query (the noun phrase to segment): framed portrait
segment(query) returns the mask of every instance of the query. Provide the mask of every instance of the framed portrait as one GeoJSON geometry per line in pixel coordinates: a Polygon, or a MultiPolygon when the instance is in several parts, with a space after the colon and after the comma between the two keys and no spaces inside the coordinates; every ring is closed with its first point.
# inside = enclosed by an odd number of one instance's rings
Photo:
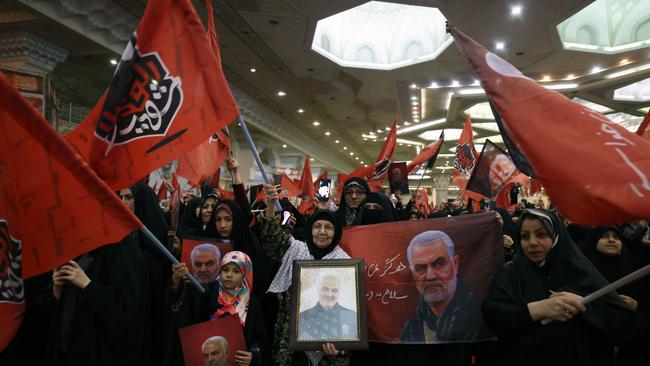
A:
{"type": "Polygon", "coordinates": [[[364,265],[362,259],[351,259],[347,260],[330,260],[294,261],[292,283],[292,297],[288,346],[290,350],[322,350],[322,345],[326,343],[332,343],[340,350],[368,349],[368,341],[364,279],[364,265]]]}
{"type": "Polygon", "coordinates": [[[242,327],[240,321],[239,316],[235,314],[185,327],[179,329],[179,335],[181,342],[185,364],[187,366],[203,366],[207,364],[230,365],[235,365],[235,356],[237,350],[246,350],[246,346],[242,327]]]}

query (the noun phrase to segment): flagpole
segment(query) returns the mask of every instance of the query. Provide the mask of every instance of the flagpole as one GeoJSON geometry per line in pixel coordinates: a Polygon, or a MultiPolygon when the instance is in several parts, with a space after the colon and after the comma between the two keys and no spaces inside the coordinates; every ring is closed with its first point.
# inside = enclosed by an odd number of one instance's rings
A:
{"type": "MultiPolygon", "coordinates": [[[[151,233],[147,227],[143,225],[140,229],[141,232],[163,253],[172,263],[177,265],[180,264],[179,262],[159,240],[151,233]]],[[[192,274],[188,272],[187,276],[196,289],[200,291],[201,293],[206,292],[204,288],[192,274]]]]}
{"type": "MultiPolygon", "coordinates": [[[[620,288],[632,282],[637,280],[642,277],[650,274],[650,264],[644,267],[621,278],[601,288],[582,298],[581,302],[584,306],[598,299],[603,296],[620,288]]],[[[550,319],[544,319],[540,322],[545,325],[553,321],[550,319]]]]}
{"type": "Polygon", "coordinates": [[[423,170],[423,172],[419,181],[418,185],[416,189],[416,194],[417,192],[418,191],[423,180],[423,178],[426,172],[426,165],[423,170]]]}
{"type": "MultiPolygon", "coordinates": [[[[240,115],[236,118],[248,143],[252,153],[257,163],[259,169],[264,180],[266,184],[271,184],[269,179],[266,173],[262,162],[255,145],[249,132],[246,126],[244,119],[240,115]]],[[[279,199],[273,199],[275,207],[278,212],[282,211],[282,208],[278,200],[279,199]]]]}

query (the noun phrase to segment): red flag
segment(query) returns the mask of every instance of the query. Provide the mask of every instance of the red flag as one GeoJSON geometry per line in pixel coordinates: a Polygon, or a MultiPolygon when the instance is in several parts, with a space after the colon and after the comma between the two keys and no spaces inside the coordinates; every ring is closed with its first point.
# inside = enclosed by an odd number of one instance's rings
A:
{"type": "Polygon", "coordinates": [[[235,196],[233,191],[229,191],[225,189],[218,185],[219,195],[222,199],[232,200],[236,197],[235,196]]]}
{"type": "Polygon", "coordinates": [[[295,183],[291,178],[286,175],[282,175],[280,179],[281,179],[281,186],[286,192],[285,197],[296,197],[300,195],[301,193],[301,188],[297,185],[295,183]]]}
{"type": "Polygon", "coordinates": [[[421,188],[417,191],[416,196],[416,198],[415,203],[417,208],[420,210],[427,216],[430,214],[428,195],[425,189],[421,188]]]}
{"type": "Polygon", "coordinates": [[[157,193],[157,199],[160,201],[166,199],[167,199],[168,189],[167,183],[163,181],[161,183],[157,193]]]}
{"type": "Polygon", "coordinates": [[[467,115],[461,135],[456,148],[454,163],[454,168],[452,172],[454,182],[461,190],[464,190],[474,167],[479,154],[476,151],[473,142],[473,129],[472,131],[470,116],[467,115]]]}
{"type": "Polygon", "coordinates": [[[572,101],[561,94],[538,85],[500,57],[491,52],[451,26],[450,30],[459,48],[471,65],[491,101],[496,119],[509,152],[518,168],[524,173],[541,181],[553,201],[564,216],[580,225],[602,225],[625,222],[650,217],[650,144],[640,136],[634,134],[600,114],[572,101]]]}
{"type": "Polygon", "coordinates": [[[389,166],[397,144],[396,143],[397,136],[396,127],[398,119],[396,117],[393,122],[389,133],[385,141],[383,146],[376,159],[374,166],[374,171],[371,171],[371,174],[368,178],[369,180],[374,179],[382,180],[385,176],[388,171],[389,166]]]}
{"type": "Polygon", "coordinates": [[[407,166],[407,172],[411,172],[418,169],[420,165],[426,162],[428,167],[430,167],[434,164],[441,147],[444,141],[444,130],[437,141],[433,142],[425,147],[421,151],[407,166]]]}
{"type": "Polygon", "coordinates": [[[102,245],[119,241],[129,233],[142,225],[113,192],[88,166],[33,107],[15,90],[4,74],[0,73],[0,165],[0,284],[0,351],[9,343],[20,323],[24,306],[23,278],[28,278],[49,270],[102,245]]]}
{"type": "Polygon", "coordinates": [[[125,50],[110,87],[81,125],[70,134],[66,138],[81,154],[102,179],[114,189],[119,189],[127,186],[159,167],[196,147],[217,131],[236,119],[239,113],[221,68],[219,55],[189,0],[153,0],[148,2],[145,12],[130,43],[125,50]]]}
{"type": "Polygon", "coordinates": [[[315,209],[314,194],[314,189],[309,158],[309,156],[306,156],[302,174],[300,182],[301,182],[300,186],[301,192],[300,196],[301,200],[298,210],[301,214],[306,214],[311,212],[315,209]]]}
{"type": "Polygon", "coordinates": [[[650,123],[650,111],[649,111],[644,118],[644,119],[638,128],[636,132],[637,135],[641,136],[645,139],[649,141],[650,141],[650,132],[647,128],[650,123]]]}
{"type": "Polygon", "coordinates": [[[187,179],[191,183],[198,186],[207,181],[218,171],[223,163],[226,159],[230,150],[230,143],[227,128],[223,129],[209,137],[207,141],[183,155],[179,158],[177,172],[178,175],[187,179]]]}

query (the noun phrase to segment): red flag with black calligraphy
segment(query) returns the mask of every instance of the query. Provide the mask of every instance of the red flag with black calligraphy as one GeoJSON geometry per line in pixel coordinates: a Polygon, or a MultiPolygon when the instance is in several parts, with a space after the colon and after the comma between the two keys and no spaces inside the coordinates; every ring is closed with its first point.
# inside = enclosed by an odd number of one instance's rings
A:
{"type": "Polygon", "coordinates": [[[526,76],[502,58],[486,49],[469,37],[450,26],[450,31],[459,49],[469,62],[487,95],[504,141],[513,160],[519,170],[529,176],[540,180],[551,199],[565,217],[581,225],[602,225],[627,222],[650,217],[650,142],[613,122],[603,115],[569,99],[563,95],[540,85],[526,76]]]}
{"type": "Polygon", "coordinates": [[[144,14],[123,54],[109,88],[79,127],[65,137],[81,154],[94,171],[115,190],[126,187],[161,166],[197,147],[215,133],[236,119],[239,112],[222,71],[218,50],[213,49],[213,41],[195,11],[190,0],[151,0],[147,4],[144,14]]]}
{"type": "MultiPolygon", "coordinates": [[[[495,272],[503,265],[502,236],[501,227],[493,212],[447,218],[403,221],[371,225],[356,226],[344,230],[340,246],[353,258],[363,258],[365,265],[365,284],[369,341],[388,343],[407,343],[411,344],[469,342],[494,339],[483,324],[480,307],[481,301],[487,293],[495,272]],[[426,319],[423,314],[431,314],[427,299],[435,298],[449,299],[445,296],[453,296],[454,308],[447,311],[447,316],[436,327],[425,332],[423,327],[436,322],[439,318],[426,319]],[[430,285],[426,277],[433,270],[437,275],[444,272],[448,279],[438,286],[430,285]],[[430,258],[437,258],[433,264],[430,258]],[[447,242],[453,249],[448,249],[447,242]]],[[[436,308],[444,313],[444,309],[436,308]]]]}
{"type": "Polygon", "coordinates": [[[301,192],[299,196],[301,198],[301,202],[297,210],[302,214],[307,214],[313,212],[315,209],[315,194],[313,181],[310,164],[309,156],[306,156],[302,174],[300,182],[300,186],[301,192]]]}
{"type": "Polygon", "coordinates": [[[479,154],[476,152],[473,141],[473,131],[471,125],[471,120],[469,115],[467,115],[462,132],[457,145],[455,153],[454,166],[452,173],[454,183],[463,191],[475,166],[479,154]]]}
{"type": "Polygon", "coordinates": [[[38,111],[29,104],[0,71],[0,168],[0,351],[7,345],[20,325],[25,302],[23,279],[43,273],[99,246],[120,241],[130,232],[143,226],[112,190],[92,171],[71,146],[67,144],[38,111]]]}

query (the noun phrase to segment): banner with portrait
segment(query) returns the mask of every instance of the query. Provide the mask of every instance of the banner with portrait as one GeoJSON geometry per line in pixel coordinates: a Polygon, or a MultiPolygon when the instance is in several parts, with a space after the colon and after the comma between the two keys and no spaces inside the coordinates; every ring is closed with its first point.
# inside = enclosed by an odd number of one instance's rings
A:
{"type": "Polygon", "coordinates": [[[388,343],[409,343],[416,344],[473,342],[494,339],[483,323],[479,304],[487,293],[492,279],[497,269],[503,265],[502,230],[495,213],[486,213],[434,219],[405,221],[353,227],[345,230],[340,245],[353,258],[363,258],[365,263],[365,284],[369,341],[388,343]]]}
{"type": "Polygon", "coordinates": [[[235,314],[185,327],[179,329],[179,334],[183,351],[184,363],[187,366],[222,365],[236,365],[235,358],[237,350],[247,351],[247,349],[239,316],[235,314]]]}
{"type": "Polygon", "coordinates": [[[466,186],[466,190],[472,191],[494,200],[501,190],[518,171],[509,155],[505,151],[494,144],[489,140],[487,140],[479,157],[466,186]]]}
{"type": "Polygon", "coordinates": [[[216,271],[220,266],[221,258],[227,253],[233,250],[233,243],[229,240],[222,240],[214,238],[209,238],[189,237],[183,239],[182,247],[181,262],[186,263],[190,273],[194,273],[196,269],[194,267],[197,254],[200,251],[209,253],[210,246],[215,246],[218,250],[218,255],[206,256],[205,260],[209,262],[210,260],[214,261],[213,266],[216,271]],[[199,245],[199,249],[195,250],[199,245]]]}

